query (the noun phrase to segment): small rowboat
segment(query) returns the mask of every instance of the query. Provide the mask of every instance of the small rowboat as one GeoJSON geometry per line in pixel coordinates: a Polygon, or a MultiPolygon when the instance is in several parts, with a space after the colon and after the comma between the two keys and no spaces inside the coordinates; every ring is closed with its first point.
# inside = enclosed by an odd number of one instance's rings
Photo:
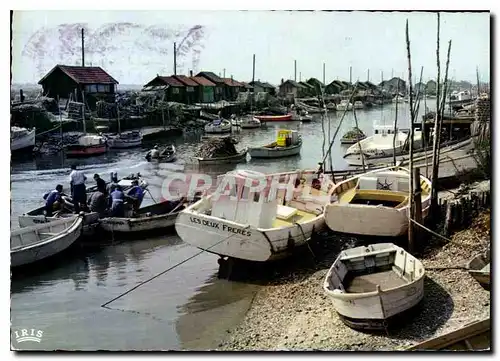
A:
{"type": "Polygon", "coordinates": [[[136,147],[141,146],[143,137],[139,131],[131,131],[125,132],[119,134],[111,135],[113,134],[106,135],[107,141],[110,148],[115,148],[119,149],[136,147]]]}
{"type": "Polygon", "coordinates": [[[142,234],[141,232],[149,232],[163,230],[171,227],[175,225],[175,221],[179,212],[185,208],[185,205],[181,202],[163,201],[163,202],[140,208],[136,217],[132,217],[131,209],[126,217],[109,217],[98,220],[100,227],[105,231],[109,232],[135,235],[142,234]]]}
{"type": "Polygon", "coordinates": [[[239,124],[239,126],[243,129],[250,129],[259,128],[261,127],[261,123],[259,119],[255,118],[250,118],[248,119],[243,119],[239,124]]]}
{"type": "Polygon", "coordinates": [[[287,157],[296,155],[300,154],[302,144],[302,140],[299,139],[297,144],[291,145],[287,147],[279,147],[276,142],[266,145],[261,147],[249,148],[248,152],[252,158],[276,158],[287,157]]]}
{"type": "Polygon", "coordinates": [[[288,114],[286,115],[255,115],[254,117],[260,121],[263,122],[282,121],[288,121],[292,120],[292,114],[288,114]]]}
{"type": "Polygon", "coordinates": [[[477,255],[468,262],[466,266],[470,275],[486,290],[490,291],[490,267],[491,263],[490,258],[490,250],[488,250],[481,254],[477,255]]]}
{"type": "Polygon", "coordinates": [[[67,157],[80,157],[93,156],[103,154],[107,152],[107,146],[105,138],[101,136],[93,135],[86,135],[79,138],[77,144],[71,144],[66,147],[65,152],[67,157]]]}
{"type": "Polygon", "coordinates": [[[156,158],[151,158],[150,154],[150,150],[147,154],[146,157],[149,163],[155,161],[161,163],[166,162],[164,163],[173,162],[176,160],[176,149],[174,145],[167,145],[164,149],[160,151],[160,155],[156,158]]]}
{"type": "Polygon", "coordinates": [[[78,239],[82,233],[83,219],[81,216],[73,216],[73,217],[61,219],[56,221],[15,230],[11,232],[11,267],[16,267],[30,264],[55,255],[63,251],[73,244],[78,239]]]}
{"type": "Polygon", "coordinates": [[[199,164],[200,165],[209,165],[228,164],[244,162],[246,162],[247,150],[245,147],[242,151],[234,155],[227,156],[223,157],[207,158],[200,158],[202,157],[195,158],[199,164]]]}
{"type": "Polygon", "coordinates": [[[386,329],[392,320],[401,317],[403,312],[408,311],[415,306],[422,300],[424,293],[424,280],[425,270],[421,262],[403,249],[391,243],[381,243],[347,249],[341,252],[326,275],[323,288],[343,322],[350,327],[356,329],[375,330],[386,329]]]}
{"type": "Polygon", "coordinates": [[[215,134],[226,133],[230,133],[232,129],[232,125],[230,121],[225,119],[216,119],[211,123],[207,124],[204,129],[206,133],[215,134]]]}

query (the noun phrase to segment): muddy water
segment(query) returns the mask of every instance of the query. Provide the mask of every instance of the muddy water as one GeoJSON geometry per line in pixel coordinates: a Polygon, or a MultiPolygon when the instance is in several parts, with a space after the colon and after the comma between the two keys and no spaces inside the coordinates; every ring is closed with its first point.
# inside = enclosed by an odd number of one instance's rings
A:
{"type": "MultiPolygon", "coordinates": [[[[12,332],[25,328],[43,330],[42,342],[11,343],[17,349],[124,350],[206,349],[216,347],[228,330],[240,321],[260,286],[255,284],[232,282],[217,279],[217,256],[205,252],[108,305],[111,309],[99,307],[104,303],[168,268],[195,254],[198,250],[184,243],[174,234],[156,238],[110,244],[92,248],[80,246],[74,248],[62,258],[50,262],[42,267],[13,274],[11,304],[12,332]]],[[[146,149],[140,149],[111,152],[107,155],[76,161],[90,179],[95,172],[107,179],[110,171],[117,171],[120,177],[138,171],[146,178],[153,198],[160,199],[164,178],[188,168],[186,164],[198,147],[199,135],[195,135],[163,140],[176,144],[180,159],[174,164],[148,164],[144,158],[146,149]]],[[[12,165],[11,188],[11,227],[18,228],[17,216],[42,204],[42,195],[60,182],[67,190],[70,161],[58,156],[47,156],[33,160],[15,161],[12,165]]],[[[315,167],[322,157],[323,130],[319,120],[304,124],[292,123],[269,124],[267,128],[255,130],[242,130],[238,135],[240,142],[237,147],[261,145],[273,141],[278,127],[298,129],[302,135],[304,143],[300,156],[280,160],[260,161],[251,160],[236,167],[266,172],[315,167]]],[[[372,120],[386,118],[389,123],[394,112],[393,105],[388,105],[385,110],[377,109],[358,111],[357,115],[360,126],[367,134],[372,134],[372,120]]],[[[332,155],[334,166],[345,169],[342,157],[344,149],[334,144],[332,155]]],[[[338,135],[338,139],[355,124],[351,114],[346,117],[338,135]]],[[[330,122],[332,136],[339,121],[340,115],[332,114],[330,122]]],[[[400,112],[401,127],[408,127],[407,112],[400,112]]],[[[147,195],[143,204],[149,204],[154,201],[147,195]]],[[[219,168],[211,171],[221,173],[230,169],[219,168]]]]}

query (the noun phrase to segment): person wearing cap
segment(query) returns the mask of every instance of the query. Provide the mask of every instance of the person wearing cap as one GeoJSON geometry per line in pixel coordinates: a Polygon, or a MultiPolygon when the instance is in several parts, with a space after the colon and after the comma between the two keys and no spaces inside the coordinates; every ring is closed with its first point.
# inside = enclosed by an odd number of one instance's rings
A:
{"type": "Polygon", "coordinates": [[[74,212],[78,214],[80,210],[80,204],[86,205],[86,190],[85,183],[86,177],[82,171],[76,169],[76,165],[73,164],[71,167],[71,172],[69,177],[70,181],[71,191],[74,207],[74,212]]]}
{"type": "Polygon", "coordinates": [[[61,195],[62,197],[63,186],[59,184],[55,187],[55,189],[51,191],[44,194],[43,199],[47,201],[46,202],[45,207],[46,217],[51,217],[53,211],[58,209],[61,208],[62,200],[61,195]]]}
{"type": "Polygon", "coordinates": [[[93,177],[96,182],[97,190],[103,193],[104,194],[106,194],[106,188],[107,190],[106,183],[102,178],[100,178],[99,174],[94,174],[94,177],[93,177]]]}
{"type": "Polygon", "coordinates": [[[132,183],[132,187],[127,193],[127,197],[131,198],[134,211],[135,212],[137,212],[140,207],[141,204],[144,196],[144,190],[139,185],[138,180],[133,180],[132,183]]]}
{"type": "Polygon", "coordinates": [[[111,187],[112,191],[110,194],[111,207],[110,208],[110,216],[113,217],[124,217],[124,194],[121,189],[122,188],[118,185],[114,185],[114,183],[111,187]]]}

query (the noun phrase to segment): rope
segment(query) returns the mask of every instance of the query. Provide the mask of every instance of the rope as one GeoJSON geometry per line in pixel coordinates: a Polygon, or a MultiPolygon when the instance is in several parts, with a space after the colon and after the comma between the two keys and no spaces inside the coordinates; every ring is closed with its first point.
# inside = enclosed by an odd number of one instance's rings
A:
{"type": "Polygon", "coordinates": [[[427,231],[432,234],[444,240],[449,243],[453,243],[464,247],[475,247],[475,245],[469,245],[454,241],[439,234],[433,231],[419,223],[413,219],[410,218],[410,221],[427,231]]]}
{"type": "Polygon", "coordinates": [[[313,257],[313,258],[317,258],[316,257],[310,246],[306,236],[305,235],[305,234],[302,227],[298,222],[294,222],[299,228],[300,229],[302,234],[304,238],[304,241],[307,246],[313,257]]]}
{"type": "MultiPolygon", "coordinates": [[[[214,247],[219,244],[236,235],[237,234],[233,234],[229,236],[214,244],[206,249],[199,252],[170,267],[154,276],[140,283],[127,291],[107,302],[101,305],[101,307],[111,309],[107,305],[128,294],[134,290],[147,283],[166,273],[175,268],[181,265],[214,247]]],[[[244,229],[251,227],[247,225],[244,229]]]]}
{"type": "Polygon", "coordinates": [[[36,134],[37,137],[42,135],[53,131],[60,128],[61,126],[62,125],[57,125],[57,126],[49,130],[39,133],[36,134]]]}

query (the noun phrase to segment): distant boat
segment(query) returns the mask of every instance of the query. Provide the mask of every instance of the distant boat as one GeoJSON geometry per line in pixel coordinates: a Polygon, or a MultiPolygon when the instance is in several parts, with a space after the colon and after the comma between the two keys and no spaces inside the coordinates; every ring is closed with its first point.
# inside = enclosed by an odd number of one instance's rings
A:
{"type": "Polygon", "coordinates": [[[204,127],[206,133],[215,134],[226,133],[230,133],[232,129],[232,125],[230,121],[225,119],[216,119],[211,122],[204,127]]]}
{"type": "Polygon", "coordinates": [[[52,256],[61,252],[73,244],[80,236],[82,232],[83,220],[82,216],[74,216],[69,218],[65,218],[42,224],[18,229],[11,232],[11,267],[17,267],[33,263],[52,256]]]}
{"type": "Polygon", "coordinates": [[[20,151],[29,151],[33,149],[35,145],[36,128],[30,130],[21,127],[11,126],[11,152],[20,151]]]}
{"type": "Polygon", "coordinates": [[[343,144],[356,144],[357,142],[366,138],[366,136],[359,128],[353,127],[353,129],[349,131],[341,138],[340,143],[343,144]]]}
{"type": "Polygon", "coordinates": [[[356,109],[363,109],[364,107],[364,105],[362,101],[355,101],[353,107],[356,109]]]}
{"type": "Polygon", "coordinates": [[[346,110],[351,110],[353,109],[353,105],[347,100],[341,100],[341,101],[337,106],[337,110],[338,110],[342,111],[348,109],[346,110]]]}
{"type": "Polygon", "coordinates": [[[146,158],[149,162],[156,161],[161,163],[163,162],[167,163],[176,161],[176,149],[174,145],[173,144],[171,145],[167,145],[166,147],[159,151],[159,156],[156,158],[151,158],[150,153],[152,152],[150,151],[146,154],[146,158]]]}
{"type": "Polygon", "coordinates": [[[280,121],[288,121],[292,120],[292,114],[287,114],[285,115],[255,115],[254,117],[261,121],[267,122],[280,121]]]}
{"type": "Polygon", "coordinates": [[[100,155],[106,153],[107,149],[107,145],[106,138],[102,136],[96,135],[84,135],[77,139],[77,143],[71,144],[66,146],[65,151],[67,157],[80,157],[100,155]]]}
{"type": "Polygon", "coordinates": [[[252,158],[278,158],[292,156],[300,154],[302,144],[302,140],[300,136],[297,131],[285,130],[282,129],[278,131],[277,137],[276,141],[266,145],[259,147],[252,147],[247,150],[252,158]]]}
{"type": "Polygon", "coordinates": [[[111,148],[116,148],[120,149],[125,148],[129,148],[141,146],[143,137],[139,131],[134,130],[132,131],[128,131],[114,135],[107,134],[103,135],[106,137],[108,146],[111,148]]]}
{"type": "Polygon", "coordinates": [[[261,123],[260,120],[254,117],[250,118],[246,118],[242,119],[239,123],[239,126],[243,129],[250,129],[259,128],[261,127],[261,123]]]}
{"type": "Polygon", "coordinates": [[[246,162],[247,154],[247,148],[244,149],[237,153],[233,155],[218,157],[207,158],[199,157],[195,158],[195,162],[196,160],[200,166],[206,165],[206,166],[210,165],[229,164],[233,164],[242,162],[246,162]]]}
{"type": "Polygon", "coordinates": [[[390,243],[381,243],[358,247],[341,251],[325,277],[323,288],[327,296],[332,302],[335,309],[344,323],[350,327],[357,329],[372,330],[386,330],[390,321],[395,320],[398,324],[402,321],[397,317],[414,307],[423,299],[425,271],[424,267],[420,261],[402,248],[390,243]]]}

